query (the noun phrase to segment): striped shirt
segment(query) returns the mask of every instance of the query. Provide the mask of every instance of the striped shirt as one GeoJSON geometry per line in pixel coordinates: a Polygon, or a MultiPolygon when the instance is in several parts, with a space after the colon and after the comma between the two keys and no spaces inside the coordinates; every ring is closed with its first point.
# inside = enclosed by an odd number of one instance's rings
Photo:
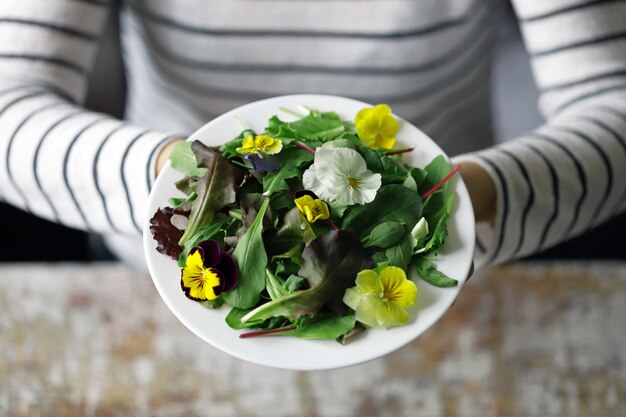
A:
{"type": "Polygon", "coordinates": [[[541,94],[540,107],[548,122],[515,140],[493,147],[489,83],[494,41],[503,0],[176,0],[123,0],[120,11],[121,37],[128,87],[125,121],[83,109],[88,78],[104,27],[113,8],[109,0],[22,0],[0,2],[0,199],[34,214],[73,227],[110,235],[138,236],[149,191],[153,183],[156,154],[175,135],[190,133],[215,116],[250,101],[290,93],[317,93],[347,96],[373,103],[389,103],[395,113],[416,124],[459,161],[476,161],[493,177],[498,193],[496,222],[478,225],[478,265],[503,262],[536,252],[581,233],[624,210],[626,199],[626,0],[513,0],[541,94]]]}

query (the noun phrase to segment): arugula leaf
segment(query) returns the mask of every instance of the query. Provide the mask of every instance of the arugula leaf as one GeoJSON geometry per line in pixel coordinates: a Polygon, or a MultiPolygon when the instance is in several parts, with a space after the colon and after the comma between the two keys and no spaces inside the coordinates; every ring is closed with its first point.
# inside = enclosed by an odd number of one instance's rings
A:
{"type": "Polygon", "coordinates": [[[302,149],[291,146],[283,149],[277,156],[282,167],[278,170],[268,172],[263,179],[263,189],[265,195],[270,195],[277,191],[286,190],[291,189],[285,180],[292,178],[300,178],[302,174],[300,167],[304,164],[313,161],[314,155],[302,149]]]}
{"type": "Polygon", "coordinates": [[[237,265],[239,272],[239,281],[237,287],[223,294],[225,301],[234,307],[245,309],[254,306],[260,299],[260,294],[265,287],[265,271],[268,261],[262,238],[263,218],[269,204],[269,200],[265,199],[259,211],[253,224],[240,239],[233,253],[233,257],[237,265]]]}
{"type": "Polygon", "coordinates": [[[342,230],[331,231],[310,243],[303,252],[302,257],[304,261],[298,275],[307,279],[311,288],[291,293],[260,306],[242,318],[244,322],[263,320],[271,317],[282,316],[294,321],[300,317],[317,313],[324,306],[328,305],[331,309],[338,310],[346,309],[341,300],[346,289],[354,284],[357,273],[372,266],[372,262],[365,253],[358,238],[352,233],[342,230]]]}
{"type": "Polygon", "coordinates": [[[427,218],[429,225],[433,224],[435,225],[430,237],[424,246],[427,252],[432,251],[435,255],[442,248],[448,235],[447,227],[447,223],[451,212],[455,197],[455,194],[451,193],[446,199],[444,204],[439,211],[434,214],[430,220],[427,218]]]}
{"type": "Polygon", "coordinates": [[[203,167],[199,167],[197,162],[195,153],[192,150],[192,143],[188,141],[182,141],[177,144],[170,155],[170,160],[172,167],[188,176],[194,176],[201,177],[207,173],[207,169],[203,167]]]}
{"type": "Polygon", "coordinates": [[[280,120],[277,116],[274,116],[268,120],[268,127],[266,127],[265,132],[268,135],[274,138],[278,138],[284,141],[286,140],[287,142],[294,139],[298,139],[297,133],[290,127],[288,123],[280,120]]]}
{"type": "Polygon", "coordinates": [[[236,187],[244,173],[232,165],[222,155],[198,141],[193,141],[192,146],[199,165],[207,169],[206,174],[199,178],[195,186],[195,192],[199,195],[192,205],[188,226],[178,244],[183,246],[187,240],[196,233],[203,223],[211,221],[214,217],[216,212],[236,200],[236,187]]]}
{"type": "Polygon", "coordinates": [[[289,127],[296,132],[300,139],[311,140],[316,140],[327,141],[341,136],[345,132],[345,127],[338,114],[334,112],[325,112],[311,111],[308,115],[297,121],[289,123],[289,127]]]}
{"type": "Polygon", "coordinates": [[[416,268],[417,274],[425,281],[436,287],[453,287],[458,285],[458,281],[445,275],[434,267],[430,259],[423,256],[418,256],[413,262],[416,268]]]}

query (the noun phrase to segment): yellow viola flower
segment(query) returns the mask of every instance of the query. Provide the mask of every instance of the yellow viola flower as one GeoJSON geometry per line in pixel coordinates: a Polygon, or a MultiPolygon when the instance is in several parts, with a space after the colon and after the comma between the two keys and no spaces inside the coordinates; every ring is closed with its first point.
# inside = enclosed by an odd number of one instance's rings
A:
{"type": "Polygon", "coordinates": [[[251,154],[262,155],[271,155],[279,153],[282,149],[282,141],[271,137],[267,135],[262,135],[256,136],[250,135],[245,138],[242,143],[242,146],[236,149],[236,151],[242,154],[253,155],[251,154]]]}
{"type": "Polygon", "coordinates": [[[387,266],[379,272],[372,270],[363,270],[357,275],[355,287],[349,288],[345,291],[343,302],[355,311],[356,320],[370,327],[384,328],[406,324],[408,320],[408,313],[406,309],[415,303],[417,296],[417,287],[411,280],[407,279],[405,271],[399,267],[387,266]]]}
{"type": "Polygon", "coordinates": [[[399,130],[398,122],[391,114],[391,108],[385,104],[379,104],[374,107],[361,109],[357,114],[355,119],[355,123],[358,136],[364,143],[368,147],[376,148],[391,149],[394,145],[396,141],[395,136],[399,130]]]}
{"type": "Polygon", "coordinates": [[[307,194],[306,194],[301,197],[295,199],[294,201],[300,212],[305,215],[309,223],[313,223],[319,219],[325,220],[330,217],[329,207],[325,202],[318,198],[314,198],[307,194]]]}
{"type": "Polygon", "coordinates": [[[230,254],[222,252],[218,243],[213,240],[204,240],[192,249],[186,259],[186,265],[181,272],[181,287],[188,298],[197,301],[214,300],[220,296],[223,292],[231,290],[236,286],[238,279],[238,272],[236,264],[234,260],[230,254]]]}

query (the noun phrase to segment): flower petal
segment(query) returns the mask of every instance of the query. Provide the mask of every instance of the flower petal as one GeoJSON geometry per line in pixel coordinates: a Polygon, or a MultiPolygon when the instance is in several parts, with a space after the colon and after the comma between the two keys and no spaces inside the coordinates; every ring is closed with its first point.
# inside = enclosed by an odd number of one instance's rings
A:
{"type": "Polygon", "coordinates": [[[384,297],[389,301],[397,304],[402,307],[408,307],[414,304],[417,296],[417,288],[413,282],[407,279],[405,271],[400,268],[393,266],[389,266],[382,269],[379,275],[380,282],[383,288],[384,297]]]}
{"type": "Polygon", "coordinates": [[[385,315],[384,307],[382,302],[375,294],[366,294],[362,295],[355,311],[355,316],[356,320],[370,327],[381,327],[378,322],[378,317],[385,315]]]}
{"type": "Polygon", "coordinates": [[[251,164],[254,171],[260,174],[269,172],[274,171],[280,169],[280,162],[277,157],[271,155],[267,155],[264,157],[254,154],[245,157],[251,164]]]}
{"type": "Polygon", "coordinates": [[[358,305],[361,298],[361,294],[358,289],[358,287],[347,288],[344,294],[343,301],[347,306],[356,311],[358,305]]]}
{"type": "Polygon", "coordinates": [[[257,152],[257,150],[255,144],[254,137],[251,135],[245,138],[242,143],[242,146],[236,149],[237,152],[243,154],[253,154],[257,152]]]}
{"type": "Polygon", "coordinates": [[[373,270],[366,269],[361,271],[357,274],[356,281],[357,286],[362,294],[371,293],[378,295],[383,293],[383,289],[384,290],[379,278],[379,274],[373,270]]]}
{"type": "Polygon", "coordinates": [[[220,261],[216,268],[223,274],[223,291],[229,291],[236,287],[238,280],[238,269],[236,264],[231,254],[223,253],[220,261]]]}
{"type": "Polygon", "coordinates": [[[376,310],[377,315],[376,319],[379,326],[382,327],[387,327],[404,325],[408,320],[408,315],[407,311],[396,303],[390,301],[386,302],[383,301],[381,307],[376,310]]]}
{"type": "Polygon", "coordinates": [[[368,146],[376,148],[388,149],[392,149],[395,144],[396,140],[396,138],[392,136],[393,137],[387,137],[380,135],[368,146]]]}
{"type": "Polygon", "coordinates": [[[199,243],[196,247],[194,247],[190,253],[200,250],[203,260],[203,266],[207,268],[215,266],[220,260],[221,256],[221,252],[220,248],[219,243],[214,240],[204,240],[199,243]]]}
{"type": "Polygon", "coordinates": [[[335,199],[334,194],[330,192],[330,190],[319,181],[317,177],[317,167],[313,163],[303,174],[302,181],[304,188],[313,191],[321,199],[328,201],[334,201],[335,199]]]}

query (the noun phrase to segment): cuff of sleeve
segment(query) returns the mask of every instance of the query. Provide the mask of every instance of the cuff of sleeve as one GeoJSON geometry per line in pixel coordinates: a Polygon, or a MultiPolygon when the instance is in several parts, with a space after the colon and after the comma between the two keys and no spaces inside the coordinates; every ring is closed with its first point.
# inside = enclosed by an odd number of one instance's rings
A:
{"type": "Polygon", "coordinates": [[[508,192],[502,171],[495,163],[478,153],[471,153],[469,154],[462,154],[451,159],[454,164],[462,164],[465,162],[472,162],[482,167],[492,179],[496,189],[496,215],[493,222],[482,222],[476,224],[476,241],[474,257],[476,270],[504,262],[507,260],[503,253],[503,231],[505,222],[508,215],[508,192]]]}

